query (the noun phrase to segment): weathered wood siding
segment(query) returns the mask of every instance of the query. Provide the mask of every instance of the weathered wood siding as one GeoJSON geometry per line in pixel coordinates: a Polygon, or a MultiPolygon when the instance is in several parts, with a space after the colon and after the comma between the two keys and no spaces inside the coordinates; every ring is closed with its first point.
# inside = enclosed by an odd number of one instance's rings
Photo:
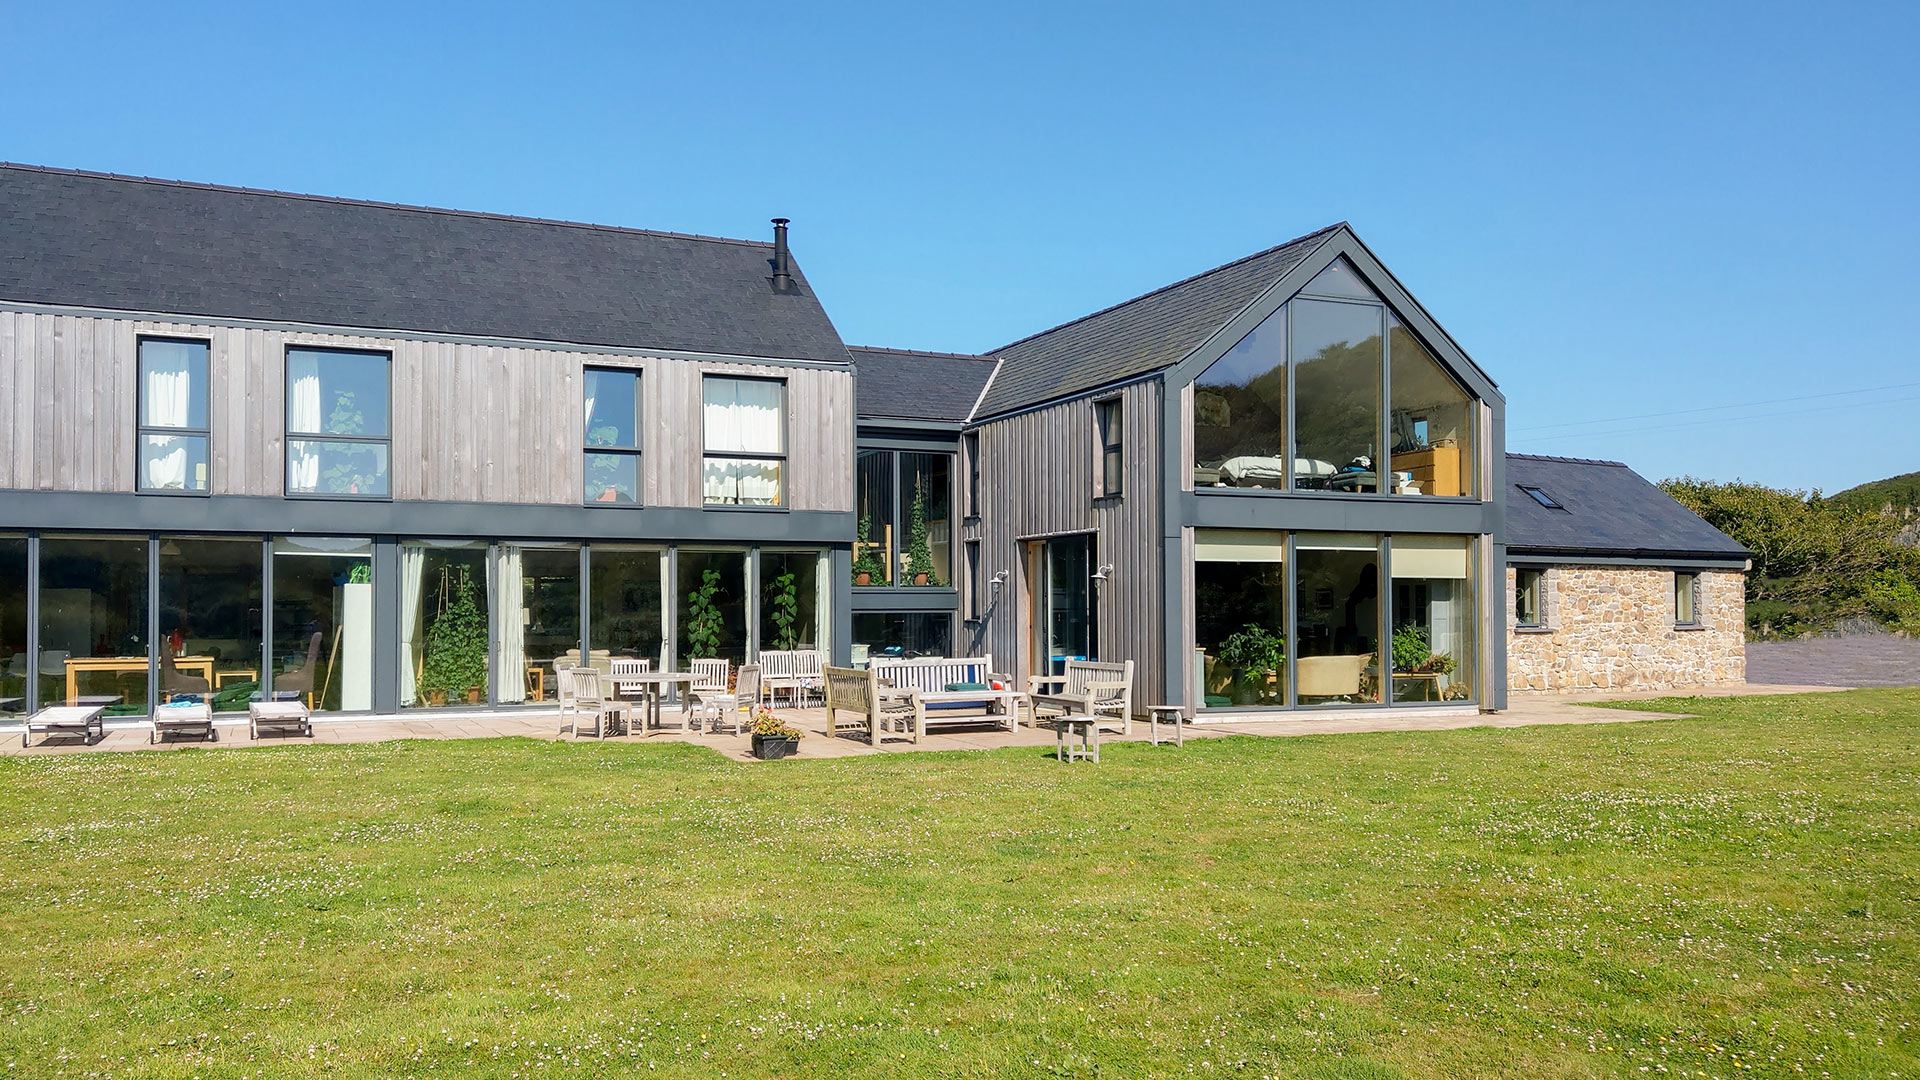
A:
{"type": "MultiPolygon", "coordinates": [[[[1140,706],[1157,701],[1164,668],[1161,506],[1162,470],[1158,436],[1163,398],[1160,382],[1150,380],[990,422],[978,430],[981,462],[979,522],[968,525],[967,537],[981,542],[981,587],[1002,569],[1010,576],[988,618],[981,648],[1004,664],[1017,662],[1016,676],[1029,676],[1032,629],[1029,613],[1033,587],[1024,542],[1074,533],[1094,533],[1096,563],[1113,563],[1114,571],[1099,588],[1097,616],[1100,659],[1136,661],[1134,700],[1140,706]],[[1123,401],[1123,494],[1114,498],[1095,498],[1096,439],[1093,402],[1115,397],[1123,401]]],[[[985,611],[988,598],[963,601],[963,611],[985,611]]]]}
{"type": "Polygon", "coordinates": [[[576,505],[582,498],[582,369],[587,366],[627,367],[643,371],[643,501],[654,506],[701,506],[703,373],[784,378],[788,384],[788,500],[794,509],[851,511],[853,500],[853,385],[847,369],[711,362],[530,347],[0,310],[0,417],[8,426],[0,441],[0,488],[131,493],[135,488],[138,336],[153,334],[210,341],[209,484],[213,493],[276,496],[284,491],[284,351],[298,345],[383,351],[392,354],[392,491],[401,500],[576,505]]]}

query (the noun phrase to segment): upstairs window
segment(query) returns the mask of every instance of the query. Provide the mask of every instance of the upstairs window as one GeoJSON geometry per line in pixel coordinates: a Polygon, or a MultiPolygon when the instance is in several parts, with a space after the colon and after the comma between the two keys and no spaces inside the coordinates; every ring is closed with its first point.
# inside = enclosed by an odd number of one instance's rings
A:
{"type": "Polygon", "coordinates": [[[1676,572],[1674,576],[1674,593],[1673,614],[1675,626],[1691,627],[1700,625],[1699,616],[1699,577],[1698,573],[1676,572]]]}
{"type": "Polygon", "coordinates": [[[142,338],[138,342],[139,384],[139,434],[138,487],[141,491],[206,493],[209,485],[208,426],[209,345],[206,341],[142,338]]]}
{"type": "Polygon", "coordinates": [[[637,505],[640,499],[641,425],[640,372],[628,369],[586,368],[583,375],[583,410],[584,418],[583,501],[589,504],[637,505]]]}
{"type": "Polygon", "coordinates": [[[784,507],[784,468],[786,457],[786,383],[782,380],[706,376],[704,380],[703,409],[705,449],[703,489],[706,505],[784,507]]]}
{"type": "Polygon", "coordinates": [[[390,355],[383,353],[290,347],[286,363],[287,490],[288,494],[372,498],[390,498],[390,355]]]}
{"type": "Polygon", "coordinates": [[[980,500],[980,437],[978,431],[963,435],[964,448],[967,465],[967,511],[969,516],[976,518],[981,517],[980,500]]]}
{"type": "Polygon", "coordinates": [[[1538,628],[1544,626],[1543,611],[1544,581],[1544,571],[1537,569],[1523,569],[1516,570],[1515,607],[1516,624],[1523,628],[1538,628]]]}
{"type": "Polygon", "coordinates": [[[1098,469],[1095,490],[1097,496],[1117,496],[1123,492],[1122,440],[1123,434],[1122,401],[1118,398],[1095,402],[1095,424],[1099,453],[1098,469]]]}

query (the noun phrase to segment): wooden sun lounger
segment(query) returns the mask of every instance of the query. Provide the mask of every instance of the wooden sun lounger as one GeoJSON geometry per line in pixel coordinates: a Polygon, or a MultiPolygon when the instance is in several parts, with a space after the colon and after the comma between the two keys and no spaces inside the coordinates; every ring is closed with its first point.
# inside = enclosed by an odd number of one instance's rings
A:
{"type": "Polygon", "coordinates": [[[192,706],[162,706],[156,709],[150,730],[150,745],[170,734],[183,735],[190,734],[217,742],[218,737],[214,726],[210,707],[204,703],[192,706]]]}
{"type": "Polygon", "coordinates": [[[104,739],[102,716],[104,705],[82,705],[78,706],[52,706],[41,710],[26,720],[23,730],[23,748],[27,746],[32,732],[37,729],[43,733],[43,745],[46,736],[79,734],[89,746],[104,739]]]}
{"type": "Polygon", "coordinates": [[[249,704],[250,737],[257,740],[263,731],[289,731],[309,738],[313,734],[310,712],[305,703],[297,701],[253,702],[249,704]]]}

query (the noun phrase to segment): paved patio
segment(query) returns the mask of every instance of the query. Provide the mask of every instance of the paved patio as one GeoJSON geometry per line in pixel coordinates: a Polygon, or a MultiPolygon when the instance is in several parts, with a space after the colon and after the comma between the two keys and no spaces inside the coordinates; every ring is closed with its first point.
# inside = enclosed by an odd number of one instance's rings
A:
{"type": "MultiPolygon", "coordinates": [[[[362,743],[401,739],[446,739],[516,737],[554,740],[571,738],[557,711],[528,709],[340,718],[316,717],[313,738],[278,736],[249,741],[245,715],[218,718],[218,743],[184,740],[149,745],[149,725],[144,721],[109,721],[104,741],[87,748],[75,739],[36,740],[22,749],[20,724],[0,725],[0,756],[197,748],[225,750],[293,743],[362,743]]],[[[1626,711],[1591,707],[1597,701],[1686,695],[1680,692],[1514,699],[1509,710],[1485,715],[1468,709],[1406,709],[1301,713],[1186,725],[1186,739],[1234,736],[1281,737],[1316,734],[1446,730],[1479,726],[1509,728],[1542,725],[1620,723],[1684,717],[1684,713],[1626,711]]],[[[941,727],[917,745],[905,734],[887,732],[877,748],[855,736],[828,737],[824,709],[779,709],[780,715],[807,733],[796,756],[800,759],[840,758],[890,753],[1018,747],[1052,748],[1057,740],[1052,727],[1022,724],[1017,734],[989,722],[941,727]]],[[[627,743],[691,742],[710,747],[737,761],[753,761],[746,735],[693,734],[671,729],[606,740],[627,743]]],[[[1698,690],[1702,696],[1831,692],[1837,687],[1770,685],[1698,690]]],[[[1146,722],[1136,720],[1133,735],[1105,734],[1102,743],[1148,741],[1146,722]]]]}

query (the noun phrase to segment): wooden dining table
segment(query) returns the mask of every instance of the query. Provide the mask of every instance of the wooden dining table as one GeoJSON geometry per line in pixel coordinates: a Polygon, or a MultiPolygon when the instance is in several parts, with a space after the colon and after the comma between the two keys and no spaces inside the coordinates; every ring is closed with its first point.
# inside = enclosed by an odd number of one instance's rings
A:
{"type": "Polygon", "coordinates": [[[691,712],[691,690],[696,677],[690,672],[624,672],[607,678],[613,683],[616,695],[643,701],[642,720],[642,732],[661,726],[661,704],[668,687],[681,686],[683,716],[691,712]]]}
{"type": "MultiPolygon", "coordinates": [[[[146,671],[151,661],[145,657],[120,656],[116,657],[70,657],[65,660],[66,686],[66,701],[78,701],[78,675],[83,672],[137,673],[146,671]]],[[[214,685],[215,675],[214,670],[215,658],[208,656],[177,656],[171,661],[177,670],[198,671],[210,687],[214,685]]]]}

